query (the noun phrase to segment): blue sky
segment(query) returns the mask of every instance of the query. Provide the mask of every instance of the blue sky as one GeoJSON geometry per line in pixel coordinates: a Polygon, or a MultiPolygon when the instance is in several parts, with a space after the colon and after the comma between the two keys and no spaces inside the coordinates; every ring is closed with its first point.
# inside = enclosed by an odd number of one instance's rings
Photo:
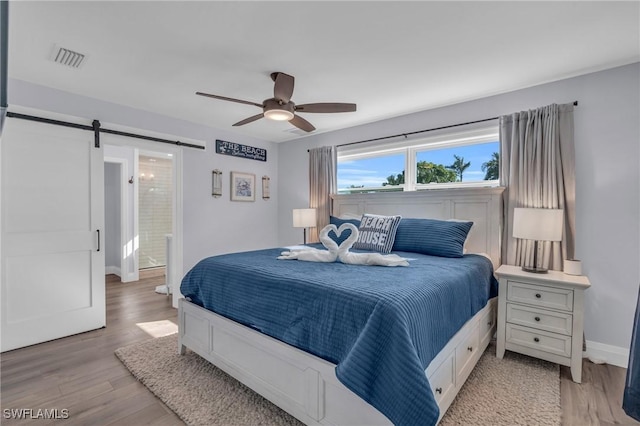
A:
{"type": "MultiPolygon", "coordinates": [[[[387,176],[401,173],[405,168],[404,153],[384,157],[364,159],[349,161],[342,161],[338,163],[338,188],[347,188],[351,185],[380,186],[387,181],[387,176]]],[[[483,180],[485,174],[481,169],[481,165],[490,159],[493,152],[499,152],[499,142],[495,142],[424,151],[417,153],[417,161],[428,161],[447,166],[452,164],[454,160],[454,154],[464,157],[465,162],[471,162],[470,167],[464,172],[463,181],[483,180]]]]}

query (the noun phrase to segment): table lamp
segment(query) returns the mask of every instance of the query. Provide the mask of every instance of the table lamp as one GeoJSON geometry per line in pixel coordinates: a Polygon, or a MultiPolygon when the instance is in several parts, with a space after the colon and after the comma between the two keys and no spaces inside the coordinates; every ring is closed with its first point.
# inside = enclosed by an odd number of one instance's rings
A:
{"type": "Polygon", "coordinates": [[[522,270],[535,273],[548,273],[547,269],[537,264],[542,261],[541,256],[538,256],[538,241],[561,241],[563,230],[563,210],[559,209],[533,208],[515,208],[513,220],[513,237],[535,241],[534,246],[534,255],[533,266],[522,265],[522,270]]]}
{"type": "Polygon", "coordinates": [[[293,227],[298,228],[303,228],[303,232],[304,244],[306,244],[306,229],[309,227],[316,227],[316,209],[310,208],[306,208],[304,209],[293,209],[293,227]]]}

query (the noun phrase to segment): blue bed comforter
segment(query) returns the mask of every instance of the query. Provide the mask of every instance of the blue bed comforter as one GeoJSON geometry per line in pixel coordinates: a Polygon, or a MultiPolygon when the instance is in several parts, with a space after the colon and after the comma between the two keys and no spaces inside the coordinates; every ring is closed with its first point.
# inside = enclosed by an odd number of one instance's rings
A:
{"type": "Polygon", "coordinates": [[[336,364],[336,375],[342,383],[389,418],[396,425],[431,425],[437,422],[439,410],[429,386],[424,370],[455,333],[497,293],[497,285],[490,260],[480,255],[466,255],[461,258],[446,258],[399,252],[395,253],[412,259],[409,267],[384,267],[277,260],[281,248],[216,256],[202,260],[184,278],[181,285],[181,293],[194,303],[336,364]]]}

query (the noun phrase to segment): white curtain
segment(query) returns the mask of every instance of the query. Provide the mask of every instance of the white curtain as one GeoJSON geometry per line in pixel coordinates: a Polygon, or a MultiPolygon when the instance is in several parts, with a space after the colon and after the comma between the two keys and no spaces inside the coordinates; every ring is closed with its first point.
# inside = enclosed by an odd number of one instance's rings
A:
{"type": "Polygon", "coordinates": [[[316,214],[317,220],[316,227],[309,230],[309,235],[308,242],[319,242],[318,231],[329,224],[329,217],[331,213],[332,201],[330,195],[336,193],[336,149],[331,146],[309,149],[309,192],[310,196],[309,207],[317,210],[316,214]]]}
{"type": "Polygon", "coordinates": [[[500,184],[505,186],[503,212],[504,223],[502,241],[502,262],[511,265],[532,264],[533,254],[533,242],[512,238],[513,222],[513,211],[515,207],[550,208],[564,210],[564,230],[562,242],[542,242],[542,266],[549,269],[563,270],[563,259],[574,259],[575,237],[575,157],[573,131],[573,104],[556,105],[552,105],[500,117],[500,184]]]}

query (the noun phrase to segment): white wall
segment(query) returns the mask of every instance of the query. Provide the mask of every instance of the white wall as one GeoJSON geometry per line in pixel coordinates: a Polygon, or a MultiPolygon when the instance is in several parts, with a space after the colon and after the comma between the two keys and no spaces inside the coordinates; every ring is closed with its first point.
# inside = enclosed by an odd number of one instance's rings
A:
{"type": "MultiPolygon", "coordinates": [[[[182,120],[66,92],[14,79],[8,79],[9,108],[19,106],[39,109],[109,123],[203,141],[207,142],[207,151],[183,147],[183,239],[182,276],[203,257],[225,252],[272,247],[277,243],[278,154],[275,143],[240,136],[231,131],[216,129],[182,120]],[[233,171],[256,173],[257,186],[263,174],[271,177],[271,200],[262,200],[260,190],[255,202],[229,202],[229,172],[233,171]],[[215,154],[215,139],[231,141],[267,149],[268,162],[263,162],[215,154]],[[224,186],[223,197],[215,199],[211,196],[211,172],[215,167],[224,171],[224,186]]],[[[155,144],[149,143],[149,150],[155,144]]]]}
{"type": "Polygon", "coordinates": [[[348,129],[306,137],[279,145],[279,193],[279,241],[281,245],[297,242],[299,232],[292,228],[288,213],[294,208],[308,205],[308,148],[333,145],[487,118],[555,103],[580,102],[575,111],[576,183],[576,256],[583,260],[583,271],[591,280],[592,286],[586,293],[586,311],[585,332],[587,341],[629,349],[633,318],[640,280],[640,93],[640,63],[613,69],[468,102],[394,118],[348,129]]]}
{"type": "Polygon", "coordinates": [[[215,138],[207,138],[207,151],[205,155],[194,150],[185,151],[184,197],[185,205],[184,218],[185,229],[184,266],[185,272],[203,257],[212,255],[237,251],[273,247],[277,244],[277,214],[278,204],[277,175],[278,155],[274,145],[254,142],[243,142],[239,137],[222,139],[268,148],[268,161],[264,162],[215,154],[215,138]],[[231,170],[256,174],[256,202],[246,202],[230,201],[230,174],[231,170]],[[222,169],[223,196],[217,198],[212,197],[212,169],[222,169]],[[263,175],[271,176],[271,199],[262,200],[261,179],[263,175]],[[188,171],[189,166],[194,170],[188,171]]]}

